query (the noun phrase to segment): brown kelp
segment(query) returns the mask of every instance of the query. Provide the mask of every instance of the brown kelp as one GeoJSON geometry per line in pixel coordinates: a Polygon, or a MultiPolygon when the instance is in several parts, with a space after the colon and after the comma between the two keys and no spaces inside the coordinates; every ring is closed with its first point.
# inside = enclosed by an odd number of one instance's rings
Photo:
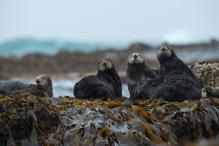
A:
{"type": "Polygon", "coordinates": [[[45,98],[36,97],[32,96],[28,97],[0,97],[0,145],[56,145],[58,146],[63,145],[67,146],[71,145],[78,146],[100,146],[104,145],[113,146],[151,146],[157,144],[165,144],[169,145],[176,144],[182,139],[191,140],[195,140],[202,137],[209,138],[214,138],[219,132],[219,99],[203,99],[200,101],[187,102],[189,101],[179,102],[168,102],[156,99],[146,100],[137,100],[130,104],[123,104],[130,100],[129,99],[121,98],[122,99],[112,100],[108,99],[107,101],[78,99],[69,97],[45,98]]]}

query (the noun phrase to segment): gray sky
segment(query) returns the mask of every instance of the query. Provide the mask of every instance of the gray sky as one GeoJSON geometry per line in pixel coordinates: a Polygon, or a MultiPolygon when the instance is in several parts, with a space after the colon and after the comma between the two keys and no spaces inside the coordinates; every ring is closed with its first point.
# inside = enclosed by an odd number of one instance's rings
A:
{"type": "Polygon", "coordinates": [[[34,37],[44,39],[58,39],[74,41],[85,41],[108,42],[153,41],[157,41],[168,40],[174,42],[179,42],[195,41],[207,39],[214,37],[219,38],[219,0],[135,0],[0,0],[0,41],[22,37],[34,37]]]}

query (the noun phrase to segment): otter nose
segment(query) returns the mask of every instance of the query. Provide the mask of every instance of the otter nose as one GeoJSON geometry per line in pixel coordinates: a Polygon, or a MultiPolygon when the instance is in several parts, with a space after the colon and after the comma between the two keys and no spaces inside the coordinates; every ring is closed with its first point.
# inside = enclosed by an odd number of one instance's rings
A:
{"type": "Polygon", "coordinates": [[[134,55],[135,60],[137,57],[137,55],[134,55]]]}
{"type": "Polygon", "coordinates": [[[101,64],[104,66],[108,65],[104,62],[101,64]]]}
{"type": "Polygon", "coordinates": [[[163,52],[166,50],[163,46],[161,49],[162,53],[163,52]]]}
{"type": "Polygon", "coordinates": [[[40,82],[37,78],[36,83],[38,83],[39,85],[40,82]]]}

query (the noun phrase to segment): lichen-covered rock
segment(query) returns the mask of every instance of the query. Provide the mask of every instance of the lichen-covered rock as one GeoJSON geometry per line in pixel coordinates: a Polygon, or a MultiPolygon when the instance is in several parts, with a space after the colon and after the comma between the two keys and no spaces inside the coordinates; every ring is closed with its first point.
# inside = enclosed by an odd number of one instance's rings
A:
{"type": "Polygon", "coordinates": [[[66,146],[106,146],[152,146],[156,144],[166,144],[170,145],[175,144],[182,139],[195,140],[201,137],[212,138],[219,134],[219,99],[204,99],[200,101],[187,102],[187,101],[179,103],[174,101],[170,103],[165,101],[155,99],[147,100],[137,100],[127,106],[128,100],[123,98],[112,101],[112,100],[103,101],[97,100],[93,100],[77,99],[69,97],[48,98],[28,97],[5,97],[0,99],[0,145],[11,145],[24,146],[28,145],[39,146],[43,145],[66,146]]]}
{"type": "Polygon", "coordinates": [[[197,76],[199,79],[202,87],[209,86],[215,87],[219,87],[219,63],[208,63],[205,62],[201,63],[196,63],[190,66],[190,67],[197,76]]]}

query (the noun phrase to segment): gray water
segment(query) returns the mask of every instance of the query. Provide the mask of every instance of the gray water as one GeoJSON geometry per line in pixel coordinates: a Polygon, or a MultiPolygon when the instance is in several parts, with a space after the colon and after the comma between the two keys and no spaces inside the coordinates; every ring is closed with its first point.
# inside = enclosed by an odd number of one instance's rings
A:
{"type": "MultiPolygon", "coordinates": [[[[62,96],[73,96],[73,88],[75,84],[79,79],[70,80],[64,79],[53,79],[53,89],[54,95],[55,97],[62,96]]],[[[127,85],[123,84],[122,88],[122,92],[123,96],[128,97],[129,97],[129,94],[127,85]]],[[[16,78],[12,80],[17,80],[32,84],[34,83],[34,80],[31,80],[19,78],[16,78]]]]}

